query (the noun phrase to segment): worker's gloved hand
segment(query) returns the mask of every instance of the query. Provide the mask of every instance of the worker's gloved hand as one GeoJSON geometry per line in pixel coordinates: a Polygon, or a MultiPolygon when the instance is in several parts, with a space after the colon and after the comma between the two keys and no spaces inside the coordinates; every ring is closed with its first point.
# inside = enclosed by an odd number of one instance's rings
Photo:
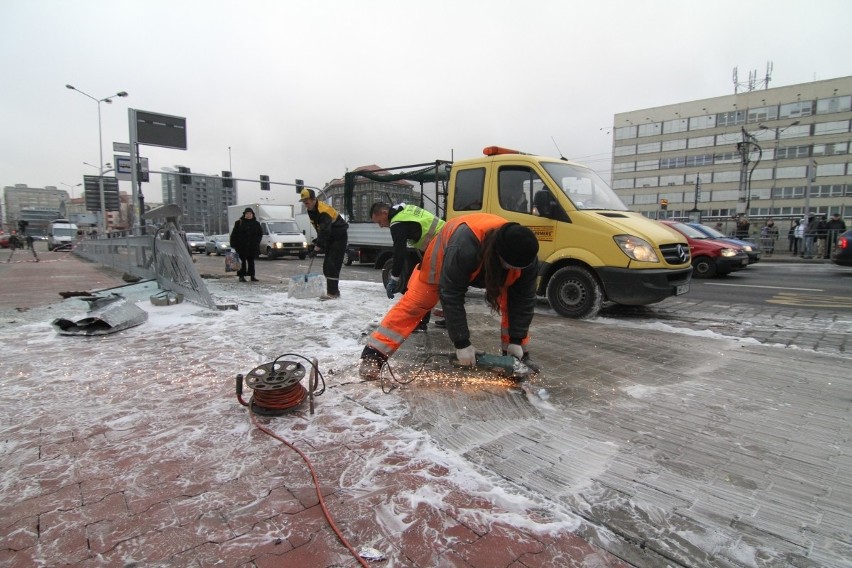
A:
{"type": "Polygon", "coordinates": [[[400,278],[389,275],[389,277],[386,286],[386,290],[388,298],[391,299],[394,297],[395,293],[399,291],[400,285],[400,278]]]}
{"type": "Polygon", "coordinates": [[[524,353],[522,345],[513,344],[509,344],[507,348],[506,354],[514,357],[519,360],[523,359],[524,353]]]}
{"type": "Polygon", "coordinates": [[[461,349],[456,349],[456,356],[458,363],[463,366],[475,366],[476,362],[476,349],[471,345],[461,349]]]}

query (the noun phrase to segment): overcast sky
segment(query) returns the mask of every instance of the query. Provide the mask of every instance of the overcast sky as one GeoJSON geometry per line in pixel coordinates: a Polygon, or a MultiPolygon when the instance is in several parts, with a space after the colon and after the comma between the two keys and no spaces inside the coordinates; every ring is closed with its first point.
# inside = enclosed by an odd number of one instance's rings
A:
{"type": "MultiPolygon", "coordinates": [[[[770,88],[852,75],[848,42],[852,5],[848,0],[717,2],[666,1],[470,0],[335,0],[331,1],[215,0],[0,0],[0,187],[20,183],[35,187],[73,185],[94,174],[99,160],[97,103],[64,87],[69,83],[98,99],[126,90],[130,96],[102,106],[104,162],[113,162],[112,141],[128,141],[128,108],[186,117],[189,150],[142,147],[153,171],[180,163],[199,173],[217,174],[232,168],[235,177],[256,179],[261,173],[284,183],[300,178],[317,187],[367,163],[388,167],[480,155],[484,146],[496,144],[536,153],[557,154],[588,164],[609,180],[612,120],[615,113],[734,93],[732,70],[738,66],[741,83],[755,70],[762,80],[768,60],[774,63],[770,88]]],[[[238,198],[242,203],[268,197],[287,204],[297,199],[294,190],[280,187],[262,194],[256,184],[242,183],[238,198]]],[[[148,202],[162,200],[158,175],[142,187],[148,202]]]]}

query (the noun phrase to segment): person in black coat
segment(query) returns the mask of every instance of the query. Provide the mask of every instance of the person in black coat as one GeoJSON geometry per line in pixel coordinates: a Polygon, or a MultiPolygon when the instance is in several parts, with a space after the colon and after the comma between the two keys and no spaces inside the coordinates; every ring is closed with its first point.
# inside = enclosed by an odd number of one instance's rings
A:
{"type": "Polygon", "coordinates": [[[262,229],[260,223],[255,219],[254,210],[247,206],[241,218],[236,221],[230,235],[230,244],[240,257],[241,263],[241,268],[237,273],[240,282],[246,282],[245,276],[249,276],[251,281],[257,281],[255,274],[255,259],[259,254],[259,247],[262,236],[262,229]]]}

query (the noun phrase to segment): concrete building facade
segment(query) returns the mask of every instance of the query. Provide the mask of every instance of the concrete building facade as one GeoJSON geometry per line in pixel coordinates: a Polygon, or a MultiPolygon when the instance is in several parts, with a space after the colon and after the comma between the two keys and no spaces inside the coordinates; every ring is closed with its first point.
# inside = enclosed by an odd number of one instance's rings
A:
{"type": "Polygon", "coordinates": [[[181,225],[187,231],[202,232],[207,235],[222,234],[229,233],[227,207],[237,203],[237,180],[229,180],[233,187],[224,187],[224,179],[218,176],[192,173],[189,168],[182,166],[175,166],[175,168],[163,168],[168,172],[161,175],[163,204],[177,204],[182,209],[181,225]]]}
{"type": "Polygon", "coordinates": [[[852,216],[852,160],[850,156],[852,109],[852,76],[782,87],[736,93],[730,95],[615,114],[613,129],[612,186],[629,207],[650,217],[695,218],[700,213],[702,220],[721,220],[744,214],[753,219],[801,219],[807,207],[811,214],[830,215],[837,212],[849,223],[852,216]]]}

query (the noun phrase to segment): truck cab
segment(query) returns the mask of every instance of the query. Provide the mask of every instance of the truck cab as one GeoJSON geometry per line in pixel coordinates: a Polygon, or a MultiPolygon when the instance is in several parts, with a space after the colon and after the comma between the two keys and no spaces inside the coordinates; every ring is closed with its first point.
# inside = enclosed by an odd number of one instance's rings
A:
{"type": "Polygon", "coordinates": [[[538,294],[545,297],[556,312],[566,317],[579,318],[595,317],[604,301],[627,305],[648,305],[688,291],[692,272],[689,246],[682,235],[627,208],[615,193],[595,172],[584,166],[563,159],[531,155],[508,149],[493,146],[485,149],[483,157],[453,162],[447,196],[447,219],[475,212],[492,213],[529,227],[539,239],[541,264],[539,276],[538,294]]]}

